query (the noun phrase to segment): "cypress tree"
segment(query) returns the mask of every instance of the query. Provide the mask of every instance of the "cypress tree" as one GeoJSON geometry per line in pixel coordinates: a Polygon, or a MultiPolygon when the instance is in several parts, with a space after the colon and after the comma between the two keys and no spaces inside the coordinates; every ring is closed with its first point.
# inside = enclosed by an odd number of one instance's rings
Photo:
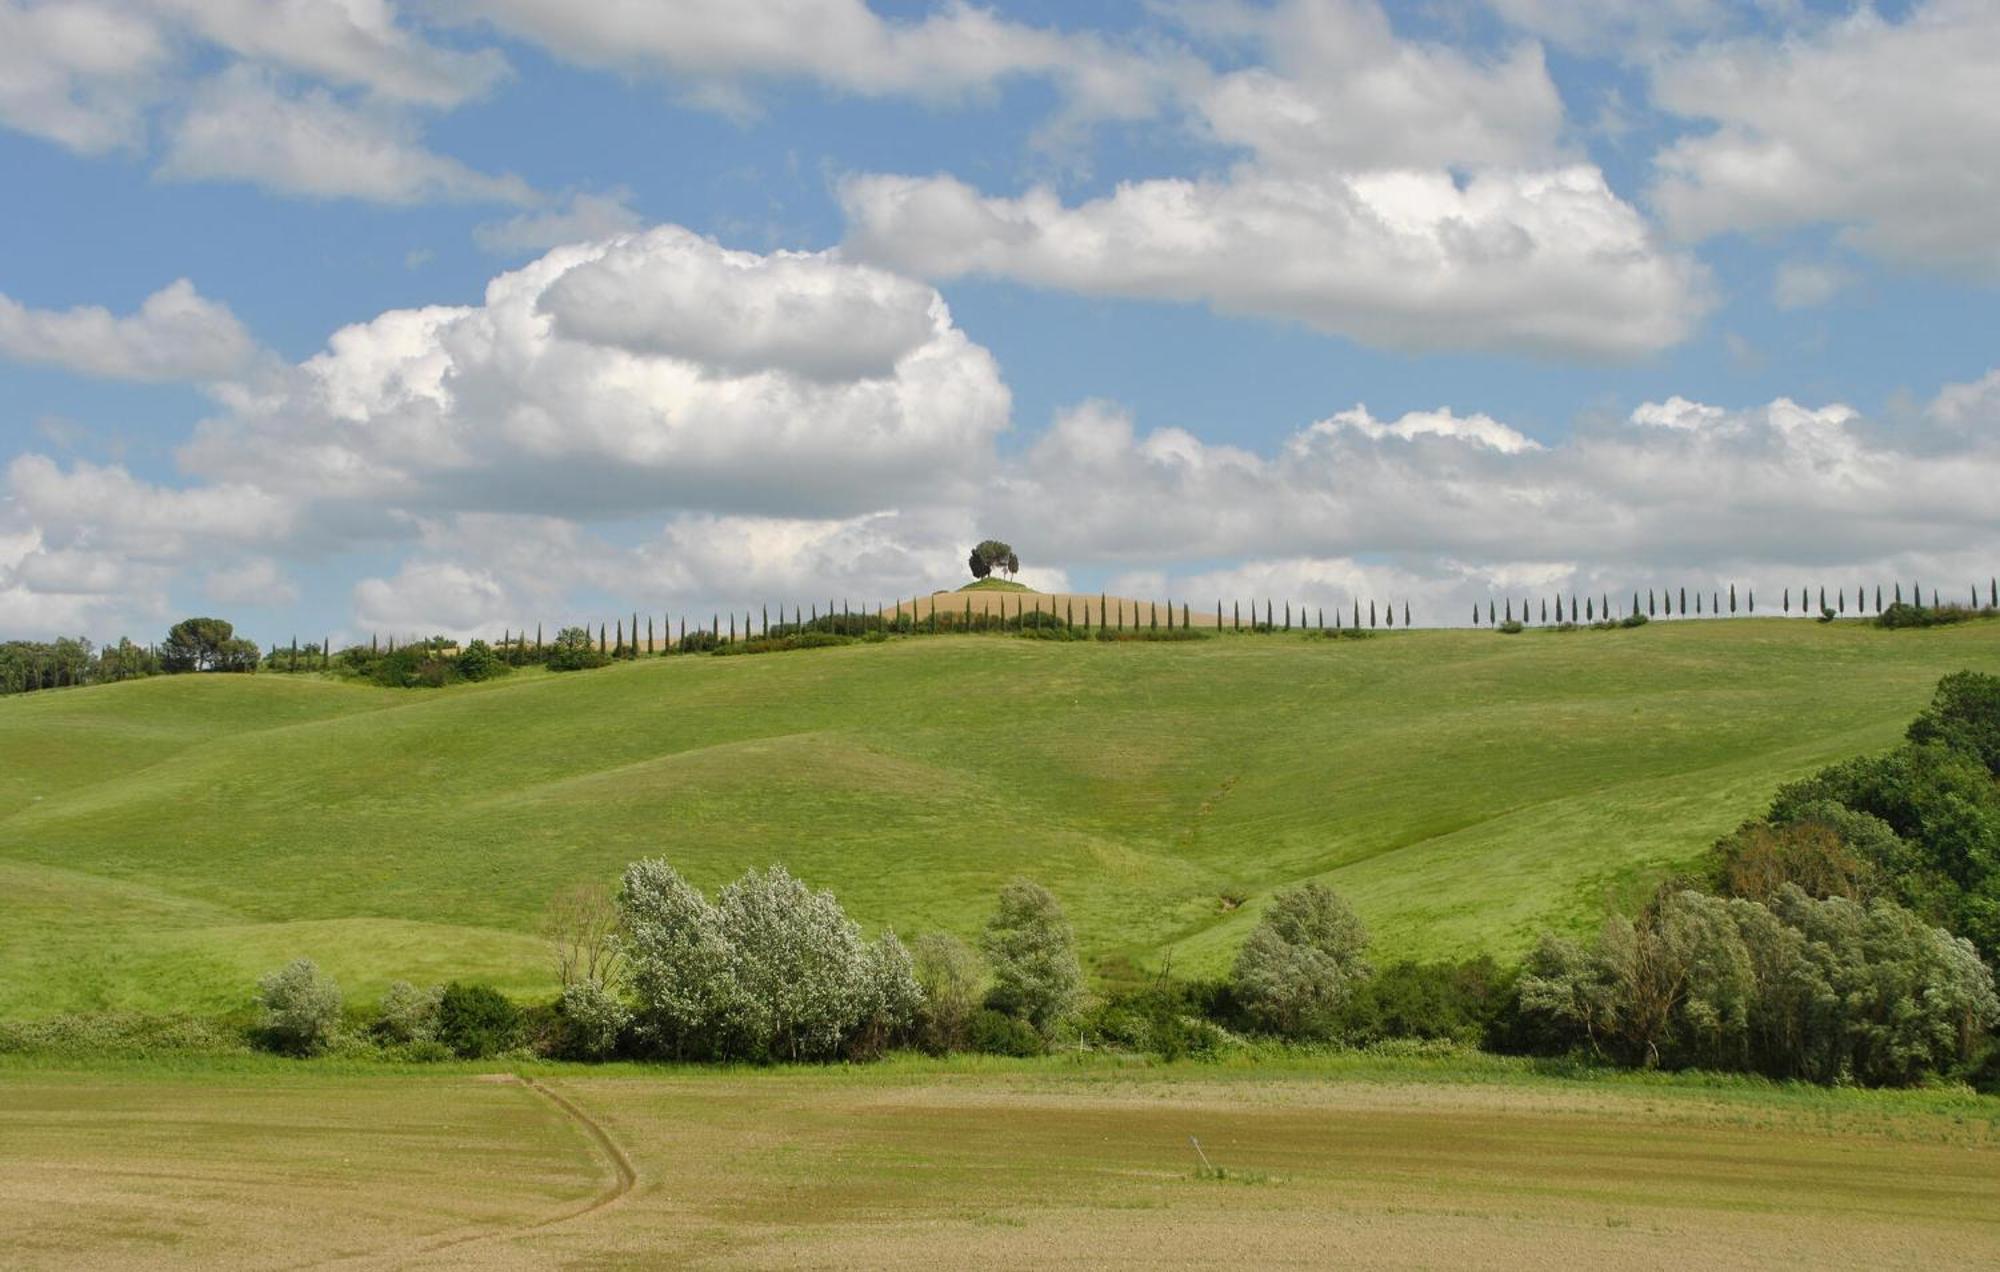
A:
{"type": "Polygon", "coordinates": [[[535,646],[535,650],[539,655],[543,642],[543,631],[541,623],[538,622],[535,646]]]}
{"type": "Polygon", "coordinates": [[[1487,611],[1487,621],[1489,626],[1494,625],[1494,600],[1489,596],[1487,611]]]}
{"type": "Polygon", "coordinates": [[[1166,628],[1169,632],[1175,629],[1175,615],[1173,603],[1169,600],[1166,606],[1167,615],[1166,622],[1166,628]]]}
{"type": "Polygon", "coordinates": [[[330,636],[325,636],[322,642],[322,665],[325,666],[330,660],[330,636]]]}
{"type": "Polygon", "coordinates": [[[1654,590],[1649,587],[1647,594],[1647,612],[1649,617],[1657,617],[1657,613],[1654,590]]]}
{"type": "Polygon", "coordinates": [[[380,650],[379,645],[379,638],[377,634],[371,633],[371,654],[379,654],[380,650]]]}
{"type": "Polygon", "coordinates": [[[1595,621],[1595,607],[1592,598],[1585,598],[1586,616],[1586,621],[1595,621]]]}
{"type": "Polygon", "coordinates": [[[1361,626],[1361,613],[1359,600],[1357,596],[1354,601],[1353,623],[1352,625],[1355,630],[1359,630],[1361,626]]]}
{"type": "Polygon", "coordinates": [[[1187,603],[1183,601],[1182,608],[1182,629],[1185,630],[1190,627],[1189,614],[1189,609],[1187,603]]]}
{"type": "Polygon", "coordinates": [[[1545,597],[1540,600],[1540,622],[1545,625],[1549,622],[1549,610],[1547,598],[1545,597]]]}
{"type": "Polygon", "coordinates": [[[1989,577],[1989,605],[1996,608],[2000,608],[2000,577],[1989,577]]]}
{"type": "Polygon", "coordinates": [[[1394,622],[1395,607],[1393,601],[1384,605],[1384,627],[1393,628],[1394,622]]]}
{"type": "MultiPolygon", "coordinates": [[[[967,631],[971,630],[973,614],[971,594],[966,594],[964,617],[964,626],[967,631]]],[[[1073,610],[1070,623],[1073,627],[1073,610]]]]}
{"type": "Polygon", "coordinates": [[[1074,622],[1073,599],[1068,602],[1066,609],[1065,622],[1067,627],[1073,628],[1075,624],[1074,622]]]}
{"type": "Polygon", "coordinates": [[[1216,606],[1216,617],[1215,626],[1218,633],[1223,629],[1223,623],[1222,604],[1219,597],[1216,606]]]}
{"type": "Polygon", "coordinates": [[[1823,612],[1828,608],[1823,586],[1819,588],[1819,609],[1823,612]]]}
{"type": "Polygon", "coordinates": [[[1377,626],[1376,602],[1371,599],[1369,610],[1369,624],[1372,629],[1377,626]]]}
{"type": "Polygon", "coordinates": [[[1937,608],[1939,605],[1939,595],[1937,590],[1934,586],[1933,591],[1932,608],[1937,608]]]}
{"type": "Polygon", "coordinates": [[[736,639],[736,625],[733,612],[732,610],[731,620],[728,637],[729,643],[735,643],[736,639]]]}
{"type": "Polygon", "coordinates": [[[680,621],[679,634],[680,638],[678,648],[684,651],[686,638],[686,617],[684,613],[680,621]]]}
{"type": "Polygon", "coordinates": [[[1684,618],[1687,613],[1687,595],[1684,586],[1679,593],[1679,604],[1678,611],[1684,618]]]}
{"type": "Polygon", "coordinates": [[[1232,626],[1234,630],[1241,631],[1240,618],[1240,601],[1232,601],[1232,626]]]}
{"type": "MultiPolygon", "coordinates": [[[[1472,624],[1475,628],[1479,625],[1480,617],[1479,609],[1475,601],[1472,607],[1472,624]]],[[[1336,624],[1339,618],[1336,615],[1336,624]]]]}
{"type": "Polygon", "coordinates": [[[599,643],[599,652],[603,653],[608,651],[607,642],[607,630],[606,626],[600,622],[599,643]]]}
{"type": "Polygon", "coordinates": [[[1735,584],[1731,583],[1729,590],[1729,613],[1734,614],[1737,609],[1737,601],[1735,584]]]}
{"type": "Polygon", "coordinates": [[[1292,625],[1292,611],[1290,603],[1288,601],[1284,615],[1284,631],[1290,632],[1292,625]]]}
{"type": "Polygon", "coordinates": [[[1326,630],[1325,611],[1324,607],[1317,607],[1317,627],[1322,632],[1326,630]]]}
{"type": "Polygon", "coordinates": [[[1407,630],[1411,625],[1411,613],[1409,603],[1406,598],[1404,605],[1404,625],[1407,630]]]}
{"type": "Polygon", "coordinates": [[[1703,612],[1703,602],[1697,590],[1695,601],[1695,615],[1700,616],[1703,612]]]}
{"type": "Polygon", "coordinates": [[[1505,622],[1509,623],[1513,623],[1513,618],[1511,602],[1511,598],[1508,598],[1505,603],[1505,622]]]}
{"type": "Polygon", "coordinates": [[[1559,592],[1555,599],[1555,616],[1556,622],[1559,626],[1565,621],[1564,602],[1559,592]]]}
{"type": "Polygon", "coordinates": [[[1754,589],[1749,589],[1746,594],[1747,606],[1747,612],[1754,615],[1755,611],[1754,593],[1754,589]]]}
{"type": "Polygon", "coordinates": [[[1265,626],[1268,628],[1274,626],[1272,604],[1271,600],[1267,597],[1265,626]]]}
{"type": "MultiPolygon", "coordinates": [[[[298,668],[298,642],[295,634],[291,640],[290,663],[290,670],[296,672],[298,668]]],[[[1974,590],[1975,599],[1974,603],[1976,608],[1976,586],[1974,590]]]]}
{"type": "Polygon", "coordinates": [[[1876,613],[1879,614],[1883,611],[1883,597],[1882,590],[1878,583],[1875,587],[1874,608],[1876,613]]]}
{"type": "Polygon", "coordinates": [[[1846,611],[1845,595],[1844,588],[1837,588],[1836,602],[1839,613],[1844,615],[1846,611]]]}
{"type": "Polygon", "coordinates": [[[1899,580],[1893,583],[1893,599],[1895,604],[1902,605],[1902,594],[1899,580]]]}
{"type": "Polygon", "coordinates": [[[1782,601],[1782,608],[1784,613],[1789,614],[1789,589],[1788,587],[1783,590],[1782,601]]]}
{"type": "Polygon", "coordinates": [[[1913,604],[1919,609],[1923,608],[1920,582],[1913,586],[1913,604]]]}

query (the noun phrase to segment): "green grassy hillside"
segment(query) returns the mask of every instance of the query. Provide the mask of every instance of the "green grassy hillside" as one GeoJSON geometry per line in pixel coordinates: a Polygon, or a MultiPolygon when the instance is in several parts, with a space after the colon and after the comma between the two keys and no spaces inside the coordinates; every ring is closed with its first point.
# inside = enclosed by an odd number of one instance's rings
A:
{"type": "Polygon", "coordinates": [[[776,860],[836,892],[864,923],[975,931],[1000,881],[1021,872],[1045,881],[1068,905],[1090,956],[1154,963],[1170,948],[1177,972],[1220,969],[1273,887],[1319,875],[1346,892],[1372,925],[1381,955],[1517,954],[1543,925],[1583,927],[1763,804],[1777,783],[1832,759],[1889,745],[1946,670],[2000,670],[2000,624],[1911,632],[1749,619],[1598,633],[1415,632],[1341,643],[1272,636],[1171,644],[1057,644],[994,638],[932,638],[763,657],[653,659],[565,677],[532,672],[458,690],[402,692],[279,676],[171,678],[0,700],[0,1016],[100,1009],[224,1008],[242,1003],[256,974],[298,954],[316,957],[362,998],[393,978],[478,977],[524,992],[549,983],[536,927],[547,897],[574,880],[611,878],[632,857],[662,853],[704,886],[776,860]]]}

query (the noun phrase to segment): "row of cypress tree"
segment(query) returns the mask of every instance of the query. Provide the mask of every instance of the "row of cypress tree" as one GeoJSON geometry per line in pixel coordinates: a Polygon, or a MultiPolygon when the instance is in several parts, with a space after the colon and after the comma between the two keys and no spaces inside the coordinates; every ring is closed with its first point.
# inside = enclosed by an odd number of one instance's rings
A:
{"type": "MultiPolygon", "coordinates": [[[[1560,592],[1551,598],[1521,598],[1517,614],[1513,598],[1488,599],[1484,607],[1483,624],[1550,622],[1561,623],[1613,621],[1621,617],[1719,616],[1739,613],[1738,589],[1732,582],[1725,591],[1715,588],[1705,595],[1698,589],[1694,590],[1691,609],[1689,589],[1646,589],[1644,597],[1635,589],[1627,616],[1614,614],[1609,593],[1579,598],[1572,592],[1566,600],[1560,592]]],[[[1855,586],[1851,612],[1847,588],[1836,585],[1831,594],[1823,584],[1817,588],[1817,605],[1811,585],[1798,588],[1795,608],[1792,588],[1782,588],[1779,612],[1786,615],[1869,614],[1870,586],[1855,586]]],[[[1872,586],[1873,614],[1881,615],[1889,606],[1906,604],[1900,581],[1885,588],[1879,583],[1872,586]]],[[[2000,577],[1990,578],[1984,601],[1976,583],[1969,588],[1969,608],[2000,609],[2000,577]]],[[[1912,583],[1909,606],[1925,609],[1921,583],[1912,583]]],[[[1741,611],[1756,614],[1755,590],[1745,589],[1741,611]]],[[[1928,608],[1938,609],[1946,604],[1934,586],[1928,608]]],[[[1475,602],[1471,613],[1474,627],[1482,624],[1482,608],[1475,602]]]]}

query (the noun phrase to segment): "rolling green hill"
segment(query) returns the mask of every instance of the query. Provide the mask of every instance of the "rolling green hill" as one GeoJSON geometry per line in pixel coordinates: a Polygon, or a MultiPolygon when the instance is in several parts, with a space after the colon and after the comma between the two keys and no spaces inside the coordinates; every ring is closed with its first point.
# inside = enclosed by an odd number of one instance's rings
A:
{"type": "Polygon", "coordinates": [[[938,637],[760,657],[651,659],[564,677],[529,671],[487,684],[423,693],[283,676],[169,678],[0,700],[0,1016],[105,1009],[222,1009],[244,1002],[256,975],[297,954],[315,957],[363,999],[392,979],[482,978],[516,991],[545,991],[550,980],[536,928],[548,897],[576,880],[609,879],[632,857],[662,853],[703,886],[777,860],[836,893],[864,923],[975,932],[999,883],[1015,873],[1040,878],[1066,902],[1090,956],[1153,965],[1170,949],[1177,972],[1221,969],[1272,888],[1318,875],[1343,890],[1371,923],[1380,955],[1517,954],[1543,925],[1584,927],[1765,803],[1775,784],[1832,759],[1889,745],[1949,669],[2000,670],[2000,623],[1915,632],[1748,619],[1578,633],[1413,632],[1339,643],[1278,636],[1163,644],[1046,643],[989,637],[938,637]]]}

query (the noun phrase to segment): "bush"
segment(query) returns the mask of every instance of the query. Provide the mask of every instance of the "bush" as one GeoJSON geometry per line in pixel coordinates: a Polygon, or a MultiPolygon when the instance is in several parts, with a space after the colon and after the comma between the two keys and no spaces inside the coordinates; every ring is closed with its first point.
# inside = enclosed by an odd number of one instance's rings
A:
{"type": "Polygon", "coordinates": [[[295,1055],[314,1055],[329,1046],[337,1035],[343,1007],[341,991],[332,978],[325,976],[311,959],[299,959],[259,980],[260,1021],[264,1039],[269,1048],[295,1055]]]}
{"type": "Polygon", "coordinates": [[[563,991],[559,1009],[564,1025],[561,1052],[572,1059],[599,1060],[613,1054],[632,1019],[632,1012],[615,993],[594,979],[572,981],[563,991]]]}
{"type": "Polygon", "coordinates": [[[1710,887],[1721,895],[1768,903],[1785,885],[1795,886],[1816,899],[1834,896],[1863,901],[1879,891],[1879,876],[1874,863],[1851,848],[1838,827],[1820,814],[1789,823],[1749,822],[1717,843],[1711,850],[1705,873],[1710,887]]]}
{"type": "Polygon", "coordinates": [[[1525,630],[1523,624],[1517,620],[1507,620],[1494,629],[1503,634],[1519,634],[1525,630]]]}
{"type": "Polygon", "coordinates": [[[713,905],[665,862],[653,858],[628,866],[618,899],[629,975],[639,1003],[636,1023],[651,1048],[673,1056],[773,1060],[833,1059],[845,1048],[878,1048],[909,1032],[921,997],[907,953],[891,932],[869,946],[829,892],[812,892],[780,867],[750,872],[721,891],[713,905]]]}
{"type": "Polygon", "coordinates": [[[1646,615],[1639,613],[1633,613],[1619,620],[1617,626],[1624,628],[1637,628],[1645,625],[1650,621],[1646,615]]]}
{"type": "Polygon", "coordinates": [[[459,677],[467,681],[480,682],[505,672],[507,668],[484,640],[475,639],[469,643],[456,659],[456,671],[459,677]]]}
{"type": "Polygon", "coordinates": [[[713,652],[722,647],[724,643],[723,639],[711,629],[696,629],[685,634],[675,648],[681,653],[696,653],[713,652]]]}
{"type": "Polygon", "coordinates": [[[1788,884],[1767,905],[1664,888],[1635,920],[1614,919],[1592,948],[1547,936],[1528,961],[1520,982],[1521,1008],[1573,1043],[1626,1062],[1651,1066],[1749,1069],[1772,1077],[1899,1086],[1971,1061],[2000,1013],[1992,976],[1971,946],[1885,899],[1863,905],[1838,897],[1817,901],[1788,884]]]}
{"type": "Polygon", "coordinates": [[[587,628],[571,626],[561,629],[548,649],[545,661],[550,671],[570,671],[600,668],[610,663],[608,655],[598,650],[591,634],[587,628]]]}
{"type": "Polygon", "coordinates": [[[1938,683],[1930,706],[1910,724],[1906,737],[1913,743],[1937,743],[1980,760],[1990,773],[2000,778],[2000,676],[1966,671],[1945,675],[1938,683]]]}
{"type": "Polygon", "coordinates": [[[759,654],[809,649],[845,646],[855,643],[856,638],[822,631],[802,631],[787,635],[766,637],[716,645],[710,652],[718,656],[759,654]]]}
{"type": "Polygon", "coordinates": [[[2000,615],[1992,606],[1975,609],[1963,605],[1953,604],[1925,607],[1899,601],[1893,603],[1873,620],[1875,627],[1888,629],[1909,628],[1922,628],[1960,623],[1977,618],[1992,618],[2000,615]]]}
{"type": "Polygon", "coordinates": [[[1047,1048],[1043,1035],[1024,1019],[992,1008],[982,1008],[973,1015],[969,1024],[969,1044],[973,1051],[986,1054],[1016,1057],[1028,1057],[1042,1054],[1047,1048]]]}
{"type": "Polygon", "coordinates": [[[923,997],[917,1038],[924,1049],[938,1055],[969,1047],[972,1018],[980,1010],[985,970],[978,953],[958,937],[932,931],[919,936],[912,946],[914,975],[923,997]]]}
{"type": "Polygon", "coordinates": [[[1290,1039],[1319,1038],[1331,1034],[1336,1014],[1357,985],[1371,974],[1362,954],[1367,942],[1366,928],[1337,893],[1313,881],[1277,895],[1239,953],[1232,976],[1234,994],[1256,1025],[1290,1039]]]}
{"type": "Polygon", "coordinates": [[[382,998],[374,1031],[379,1039],[390,1046],[435,1042],[438,1035],[438,1014],[443,988],[439,986],[420,988],[399,979],[390,985],[382,998]]]}
{"type": "Polygon", "coordinates": [[[506,996],[490,986],[453,982],[442,990],[437,1009],[437,1040],[461,1058],[483,1059],[505,1052],[517,1045],[521,1012],[506,996]]]}
{"type": "Polygon", "coordinates": [[[1506,1036],[1515,999],[1513,978],[1488,956],[1460,963],[1398,961],[1359,983],[1337,1013],[1335,1033],[1353,1045],[1369,1045],[1392,1040],[1436,1040],[1467,1046],[1494,1046],[1506,1036]]]}
{"type": "Polygon", "coordinates": [[[984,934],[983,949],[992,967],[994,983],[987,1002],[992,1008],[1020,1017],[1045,1036],[1073,1009],[1082,991],[1082,974],[1076,951],[1074,932],[1055,897],[1040,885],[1019,877],[1004,886],[984,934]]]}

